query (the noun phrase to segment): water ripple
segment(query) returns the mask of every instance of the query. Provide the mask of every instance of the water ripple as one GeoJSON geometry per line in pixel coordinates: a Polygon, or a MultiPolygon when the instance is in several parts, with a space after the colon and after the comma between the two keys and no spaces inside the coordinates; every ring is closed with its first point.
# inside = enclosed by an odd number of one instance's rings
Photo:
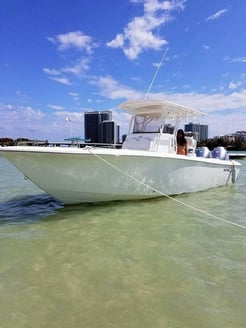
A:
{"type": "Polygon", "coordinates": [[[31,195],[27,195],[21,198],[8,200],[4,202],[0,203],[0,224],[21,224],[29,222],[34,222],[39,220],[44,217],[54,214],[58,209],[63,207],[63,204],[58,202],[54,198],[47,194],[41,193],[43,194],[31,195]]]}

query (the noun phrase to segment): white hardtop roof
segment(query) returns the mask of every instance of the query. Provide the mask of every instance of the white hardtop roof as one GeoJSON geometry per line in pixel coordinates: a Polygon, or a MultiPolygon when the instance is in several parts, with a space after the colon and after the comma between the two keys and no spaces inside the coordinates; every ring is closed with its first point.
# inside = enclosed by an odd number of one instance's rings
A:
{"type": "Polygon", "coordinates": [[[205,113],[198,111],[194,109],[166,101],[162,100],[148,99],[141,99],[139,100],[131,100],[123,103],[119,105],[119,109],[125,110],[132,114],[149,114],[152,116],[158,116],[164,113],[170,118],[173,118],[178,116],[181,117],[194,116],[192,117],[200,116],[204,116],[205,113]]]}

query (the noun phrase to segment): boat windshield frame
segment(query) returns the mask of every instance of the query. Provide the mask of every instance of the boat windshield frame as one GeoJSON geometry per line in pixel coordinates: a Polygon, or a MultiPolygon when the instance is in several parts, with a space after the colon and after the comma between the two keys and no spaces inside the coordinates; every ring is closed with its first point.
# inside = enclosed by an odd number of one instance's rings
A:
{"type": "Polygon", "coordinates": [[[167,117],[165,117],[164,113],[155,113],[153,116],[153,113],[149,114],[150,113],[138,113],[134,115],[133,116],[132,129],[132,133],[166,133],[173,134],[174,130],[175,122],[175,120],[167,120],[167,117]]]}

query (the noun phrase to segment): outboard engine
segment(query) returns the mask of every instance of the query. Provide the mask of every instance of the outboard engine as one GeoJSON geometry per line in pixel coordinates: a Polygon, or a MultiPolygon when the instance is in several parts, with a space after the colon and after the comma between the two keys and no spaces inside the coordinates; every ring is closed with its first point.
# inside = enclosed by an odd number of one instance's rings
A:
{"type": "Polygon", "coordinates": [[[210,150],[208,148],[204,146],[205,147],[200,147],[196,149],[196,156],[198,157],[202,157],[206,158],[210,157],[210,150]]]}
{"type": "Polygon", "coordinates": [[[213,149],[211,153],[212,157],[213,158],[217,158],[223,160],[229,160],[229,156],[225,148],[221,146],[219,147],[217,147],[213,149]]]}

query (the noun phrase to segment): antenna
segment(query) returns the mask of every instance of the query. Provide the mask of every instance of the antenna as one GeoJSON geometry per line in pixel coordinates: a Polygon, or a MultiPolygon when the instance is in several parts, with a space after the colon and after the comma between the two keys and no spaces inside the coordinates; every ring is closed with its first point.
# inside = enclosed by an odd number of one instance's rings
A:
{"type": "Polygon", "coordinates": [[[167,47],[165,51],[166,52],[164,52],[160,62],[158,65],[152,80],[146,93],[145,98],[146,100],[147,98],[148,97],[153,84],[156,78],[162,64],[166,56],[168,49],[167,47]]]}

